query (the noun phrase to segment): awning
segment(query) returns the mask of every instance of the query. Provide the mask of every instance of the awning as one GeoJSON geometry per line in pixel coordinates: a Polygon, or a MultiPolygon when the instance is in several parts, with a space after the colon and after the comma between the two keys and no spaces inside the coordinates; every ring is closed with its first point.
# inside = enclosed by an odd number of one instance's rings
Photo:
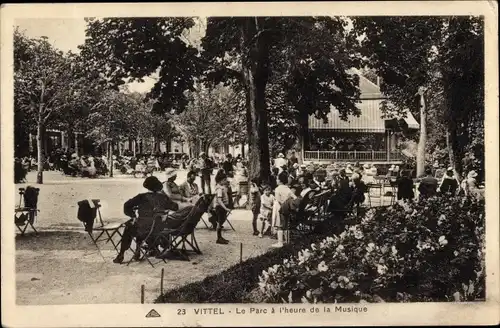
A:
{"type": "MultiPolygon", "coordinates": [[[[398,118],[383,118],[383,114],[381,108],[381,104],[384,99],[365,99],[356,105],[360,110],[361,113],[359,117],[355,116],[349,116],[347,121],[342,120],[338,111],[332,106],[330,112],[327,116],[328,120],[326,122],[313,116],[309,116],[308,128],[311,130],[334,131],[343,132],[359,132],[382,133],[391,128],[391,120],[397,125],[398,118]]],[[[407,124],[409,129],[419,129],[419,124],[409,110],[405,110],[405,114],[399,118],[407,124]]]]}
{"type": "Polygon", "coordinates": [[[406,110],[406,116],[403,118],[407,124],[409,129],[414,129],[418,130],[420,128],[419,124],[409,110],[406,110]]]}
{"type": "Polygon", "coordinates": [[[347,121],[341,120],[339,112],[332,106],[331,112],[327,115],[328,121],[326,122],[313,116],[309,116],[309,122],[308,126],[310,130],[329,130],[349,132],[361,132],[384,133],[386,129],[385,126],[385,121],[382,117],[381,106],[382,99],[372,99],[368,100],[364,100],[357,104],[357,106],[360,110],[361,113],[359,117],[353,116],[349,116],[347,121]]]}

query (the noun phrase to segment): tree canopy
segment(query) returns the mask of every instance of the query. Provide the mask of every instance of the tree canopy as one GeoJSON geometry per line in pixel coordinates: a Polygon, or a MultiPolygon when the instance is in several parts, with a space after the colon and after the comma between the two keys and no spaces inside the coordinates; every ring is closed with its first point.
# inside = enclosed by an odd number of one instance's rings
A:
{"type": "MultiPolygon", "coordinates": [[[[336,17],[210,17],[207,21],[206,33],[201,42],[201,52],[195,47],[183,41],[183,31],[192,27],[194,23],[193,18],[146,18],[142,19],[112,18],[89,21],[86,43],[82,48],[82,52],[100,63],[101,71],[110,76],[119,84],[115,77],[137,79],[156,73],[159,77],[149,96],[157,101],[156,110],[167,112],[173,111],[182,112],[189,102],[185,91],[194,91],[195,79],[200,78],[212,85],[222,84],[234,86],[235,90],[245,92],[246,126],[249,148],[250,176],[267,180],[269,176],[269,125],[268,104],[277,112],[280,108],[294,108],[301,127],[307,120],[307,116],[312,114],[324,118],[333,104],[344,117],[359,114],[355,103],[359,94],[357,76],[349,75],[346,71],[357,63],[357,57],[348,51],[356,41],[344,30],[347,23],[344,19],[336,17]],[[280,95],[282,101],[280,105],[273,104],[268,100],[274,95],[280,95]]],[[[295,127],[295,134],[290,136],[296,140],[298,131],[295,127]]]]}
{"type": "Polygon", "coordinates": [[[387,106],[383,109],[399,115],[407,107],[419,120],[420,116],[418,99],[415,95],[419,87],[427,87],[427,108],[431,129],[431,147],[427,150],[448,149],[448,162],[455,167],[458,173],[462,174],[464,161],[470,162],[470,154],[474,154],[476,166],[466,165],[468,170],[472,168],[483,170],[477,165],[484,157],[484,147],[480,146],[484,137],[483,121],[484,117],[484,25],[482,17],[454,16],[396,17],[379,16],[375,17],[353,17],[354,32],[361,40],[361,53],[365,58],[364,64],[374,69],[383,81],[381,90],[395,106],[387,106]]]}

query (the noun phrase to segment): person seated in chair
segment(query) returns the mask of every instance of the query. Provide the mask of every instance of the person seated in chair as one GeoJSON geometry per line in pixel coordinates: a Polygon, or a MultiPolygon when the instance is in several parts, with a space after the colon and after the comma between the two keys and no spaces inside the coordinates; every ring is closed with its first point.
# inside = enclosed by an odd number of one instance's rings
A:
{"type": "Polygon", "coordinates": [[[188,202],[194,204],[199,198],[203,193],[201,193],[199,188],[197,184],[195,182],[197,176],[196,172],[192,171],[187,172],[187,177],[186,181],[179,186],[179,190],[181,197],[188,202]]]}
{"type": "MultiPolygon", "coordinates": [[[[177,211],[180,206],[174,202],[162,191],[163,187],[162,183],[154,175],[146,178],[143,185],[149,191],[145,193],[141,193],[124,203],[124,213],[133,219],[126,223],[121,243],[120,251],[113,263],[122,263],[124,259],[124,254],[130,247],[133,238],[136,237],[136,244],[140,245],[149,232],[154,221],[155,216],[168,210],[177,211]],[[137,208],[138,215],[136,217],[135,209],[137,208]]],[[[134,259],[139,259],[140,255],[139,247],[135,250],[134,259]]]]}
{"type": "Polygon", "coordinates": [[[426,168],[425,171],[426,177],[422,179],[422,180],[419,185],[418,189],[420,194],[420,197],[425,198],[427,198],[435,195],[437,191],[438,185],[438,181],[437,179],[433,177],[431,168],[426,168]]]}
{"type": "Polygon", "coordinates": [[[405,170],[401,171],[401,176],[398,178],[397,183],[397,200],[405,200],[410,201],[414,199],[414,191],[413,189],[414,185],[413,181],[410,177],[410,171],[408,170],[405,170]]]}
{"type": "Polygon", "coordinates": [[[339,176],[337,182],[336,188],[336,192],[332,196],[329,203],[328,207],[328,211],[343,210],[350,201],[352,197],[353,189],[350,184],[349,179],[346,175],[345,169],[340,169],[339,176]]]}
{"type": "Polygon", "coordinates": [[[454,175],[454,172],[452,167],[448,167],[448,168],[444,175],[440,185],[439,189],[442,194],[453,195],[455,195],[458,189],[459,185],[458,181],[457,180],[454,175]]]}
{"type": "Polygon", "coordinates": [[[172,168],[168,168],[166,171],[166,175],[167,181],[164,182],[164,191],[167,196],[174,201],[179,202],[180,207],[184,208],[185,207],[191,205],[190,199],[182,195],[180,187],[175,183],[177,176],[176,170],[172,168]]]}
{"type": "Polygon", "coordinates": [[[354,204],[359,205],[364,203],[365,199],[365,193],[366,193],[368,189],[366,185],[362,180],[361,174],[355,173],[351,176],[352,181],[352,185],[353,189],[352,193],[353,199],[354,204]]]}

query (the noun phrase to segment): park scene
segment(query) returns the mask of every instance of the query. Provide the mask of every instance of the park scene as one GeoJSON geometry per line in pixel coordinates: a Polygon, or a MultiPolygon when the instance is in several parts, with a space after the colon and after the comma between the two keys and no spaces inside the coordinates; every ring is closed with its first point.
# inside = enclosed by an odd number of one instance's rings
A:
{"type": "Polygon", "coordinates": [[[21,305],[132,303],[296,303],[464,302],[485,300],[485,273],[484,18],[469,16],[336,16],[332,17],[187,17],[47,19],[17,20],[14,35],[14,156],[16,304],[21,305]]]}

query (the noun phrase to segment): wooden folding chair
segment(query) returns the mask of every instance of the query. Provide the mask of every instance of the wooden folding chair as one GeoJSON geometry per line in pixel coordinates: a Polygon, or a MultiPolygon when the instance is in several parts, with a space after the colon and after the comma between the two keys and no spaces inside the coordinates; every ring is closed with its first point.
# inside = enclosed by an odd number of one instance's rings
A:
{"type": "Polygon", "coordinates": [[[372,202],[373,199],[378,199],[379,201],[379,205],[382,206],[383,204],[383,185],[380,183],[369,183],[368,185],[367,183],[368,193],[367,191],[370,208],[371,207],[375,207],[374,206],[372,202]],[[373,189],[375,193],[372,192],[373,189]]]}
{"type": "MultiPolygon", "coordinates": [[[[210,204],[213,199],[213,195],[205,195],[199,199],[190,212],[182,225],[176,229],[166,229],[160,234],[155,242],[158,245],[166,245],[166,249],[162,255],[167,255],[173,253],[177,253],[184,259],[188,261],[190,260],[187,254],[190,250],[191,251],[197,254],[202,254],[202,253],[195,237],[195,228],[201,219],[202,215],[206,212],[210,204]]],[[[160,258],[165,258],[164,256],[160,256],[160,258]]]]}
{"type": "Polygon", "coordinates": [[[26,232],[29,226],[36,233],[34,234],[39,234],[34,226],[37,215],[39,211],[37,208],[37,201],[39,192],[38,188],[27,187],[33,191],[29,191],[36,194],[36,201],[27,200],[25,197],[26,188],[19,188],[19,194],[20,198],[19,201],[19,205],[15,209],[14,222],[16,226],[21,233],[22,237],[26,232]],[[24,206],[22,205],[24,201],[24,206]]]}
{"type": "Polygon", "coordinates": [[[120,229],[125,227],[125,223],[116,222],[105,224],[100,211],[101,205],[99,199],[92,199],[88,200],[83,200],[78,202],[78,218],[82,223],[89,236],[103,258],[101,251],[98,245],[98,242],[104,242],[105,245],[110,241],[117,253],[119,253],[119,246],[121,242],[122,234],[120,229]],[[113,238],[116,234],[120,239],[116,244],[113,238]],[[95,227],[95,221],[98,217],[98,225],[95,227]],[[95,237],[94,232],[97,232],[97,237],[95,237]]]}
{"type": "MultiPolygon", "coordinates": [[[[150,251],[155,251],[162,252],[159,248],[160,245],[156,243],[159,233],[160,235],[164,228],[163,217],[161,216],[165,213],[156,213],[155,217],[153,218],[151,227],[149,232],[147,236],[139,241],[137,238],[133,238],[136,244],[136,248],[140,253],[139,261],[146,259],[150,265],[154,268],[154,265],[149,258],[150,251]]],[[[127,263],[127,267],[134,259],[133,255],[127,263]]],[[[167,262],[163,259],[160,259],[165,263],[167,262]]]]}

